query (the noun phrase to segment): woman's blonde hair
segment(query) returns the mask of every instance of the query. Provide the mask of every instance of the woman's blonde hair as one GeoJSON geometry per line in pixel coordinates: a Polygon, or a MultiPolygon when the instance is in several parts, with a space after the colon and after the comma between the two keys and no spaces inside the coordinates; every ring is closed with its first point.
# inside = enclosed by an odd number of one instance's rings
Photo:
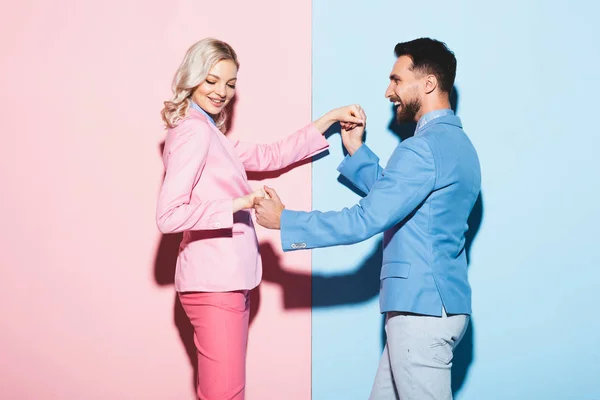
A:
{"type": "MultiPolygon", "coordinates": [[[[230,45],[222,41],[212,38],[205,38],[196,43],[189,48],[173,79],[172,86],[173,95],[171,99],[164,102],[164,107],[161,113],[163,120],[167,128],[174,128],[186,115],[190,105],[192,93],[206,78],[211,68],[220,61],[225,60],[230,60],[234,62],[239,69],[239,64],[236,53],[230,45]]],[[[217,127],[224,132],[229,114],[227,107],[220,112],[215,121],[217,127]]]]}

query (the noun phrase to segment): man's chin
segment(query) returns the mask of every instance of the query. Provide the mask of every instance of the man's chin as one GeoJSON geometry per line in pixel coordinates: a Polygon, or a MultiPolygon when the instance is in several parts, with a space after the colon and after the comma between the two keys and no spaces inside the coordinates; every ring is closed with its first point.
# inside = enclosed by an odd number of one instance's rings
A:
{"type": "Polygon", "coordinates": [[[399,123],[407,123],[414,122],[416,114],[409,114],[403,111],[405,110],[399,107],[396,113],[396,121],[399,123]]]}
{"type": "Polygon", "coordinates": [[[409,116],[401,114],[397,114],[396,117],[396,121],[401,124],[404,123],[410,122],[413,120],[409,116]]]}

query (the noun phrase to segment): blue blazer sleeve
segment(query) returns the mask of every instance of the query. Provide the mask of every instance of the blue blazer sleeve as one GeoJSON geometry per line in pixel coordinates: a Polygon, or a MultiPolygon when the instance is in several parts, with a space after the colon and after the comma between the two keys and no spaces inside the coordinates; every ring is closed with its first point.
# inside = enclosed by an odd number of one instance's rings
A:
{"type": "Polygon", "coordinates": [[[401,143],[394,151],[380,179],[374,182],[368,195],[355,206],[337,211],[323,212],[317,211],[305,212],[284,210],[281,216],[281,238],[283,250],[307,249],[357,243],[386,230],[403,220],[420,204],[425,200],[435,187],[435,161],[429,145],[424,139],[415,137],[401,143]]]}
{"type": "Polygon", "coordinates": [[[383,169],[379,164],[379,158],[364,144],[351,156],[346,156],[342,163],[338,166],[337,170],[359,189],[368,194],[374,184],[382,175],[383,169]]]}

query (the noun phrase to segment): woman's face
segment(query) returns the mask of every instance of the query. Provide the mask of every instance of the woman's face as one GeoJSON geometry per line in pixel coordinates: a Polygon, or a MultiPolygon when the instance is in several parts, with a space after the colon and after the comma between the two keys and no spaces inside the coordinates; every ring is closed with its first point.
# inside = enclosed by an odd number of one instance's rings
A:
{"type": "Polygon", "coordinates": [[[237,79],[237,67],[233,61],[229,60],[221,60],[212,67],[207,77],[194,91],[192,95],[193,101],[209,114],[215,116],[219,114],[231,100],[235,94],[235,86],[237,79]]]}

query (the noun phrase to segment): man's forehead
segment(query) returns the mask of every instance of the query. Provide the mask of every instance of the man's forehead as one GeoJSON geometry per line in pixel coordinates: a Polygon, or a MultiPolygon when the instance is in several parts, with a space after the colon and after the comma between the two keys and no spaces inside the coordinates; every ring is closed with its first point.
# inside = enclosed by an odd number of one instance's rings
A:
{"type": "Polygon", "coordinates": [[[392,73],[397,73],[403,71],[410,70],[413,64],[412,60],[409,56],[403,55],[398,58],[394,64],[392,73]]]}

